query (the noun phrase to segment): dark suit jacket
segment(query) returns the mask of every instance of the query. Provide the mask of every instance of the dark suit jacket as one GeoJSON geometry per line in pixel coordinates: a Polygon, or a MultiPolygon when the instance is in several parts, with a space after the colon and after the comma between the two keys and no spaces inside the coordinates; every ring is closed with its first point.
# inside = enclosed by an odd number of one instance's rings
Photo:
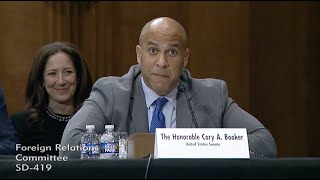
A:
{"type": "MultiPolygon", "coordinates": [[[[144,94],[141,83],[141,73],[139,65],[135,65],[130,68],[128,73],[121,77],[108,77],[100,78],[94,85],[89,98],[85,101],[83,106],[72,118],[67,125],[62,138],[61,144],[66,146],[68,144],[74,146],[79,144],[81,137],[85,131],[85,126],[89,124],[95,125],[97,133],[104,133],[104,124],[111,124],[115,125],[115,131],[126,131],[130,134],[137,133],[149,132],[146,103],[144,94]]],[[[199,128],[246,128],[248,133],[249,146],[250,150],[265,157],[276,157],[276,144],[270,132],[254,117],[240,108],[232,99],[228,97],[228,91],[225,81],[210,78],[206,79],[196,79],[192,78],[188,70],[184,70],[179,83],[184,86],[196,118],[199,128]]],[[[176,116],[177,128],[190,128],[194,126],[187,101],[183,93],[180,90],[177,95],[177,103],[176,116]]],[[[67,152],[60,151],[60,155],[66,155],[72,158],[80,158],[80,152],[67,152]]]]}
{"type": "Polygon", "coordinates": [[[0,87],[0,155],[5,155],[14,154],[16,153],[15,148],[16,143],[18,143],[18,141],[16,132],[13,127],[11,121],[9,121],[8,116],[7,108],[2,89],[0,87]]]}

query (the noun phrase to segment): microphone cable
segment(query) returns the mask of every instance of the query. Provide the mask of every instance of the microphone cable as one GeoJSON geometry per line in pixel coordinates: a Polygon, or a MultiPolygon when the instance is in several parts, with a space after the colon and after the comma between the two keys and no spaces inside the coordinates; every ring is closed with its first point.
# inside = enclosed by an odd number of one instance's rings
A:
{"type": "Polygon", "coordinates": [[[195,116],[190,103],[188,97],[187,93],[186,92],[185,87],[183,85],[179,85],[178,88],[178,90],[182,91],[184,94],[187,101],[187,102],[189,109],[190,112],[192,116],[192,120],[196,128],[198,128],[198,124],[196,120],[195,116]]]}

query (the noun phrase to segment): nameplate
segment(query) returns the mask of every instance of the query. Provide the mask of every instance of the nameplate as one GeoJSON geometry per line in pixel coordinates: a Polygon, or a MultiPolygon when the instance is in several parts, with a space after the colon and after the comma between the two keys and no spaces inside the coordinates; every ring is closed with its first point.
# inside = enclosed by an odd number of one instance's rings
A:
{"type": "Polygon", "coordinates": [[[245,128],[157,128],[155,135],[154,158],[250,158],[249,151],[248,143],[247,132],[245,128]]]}

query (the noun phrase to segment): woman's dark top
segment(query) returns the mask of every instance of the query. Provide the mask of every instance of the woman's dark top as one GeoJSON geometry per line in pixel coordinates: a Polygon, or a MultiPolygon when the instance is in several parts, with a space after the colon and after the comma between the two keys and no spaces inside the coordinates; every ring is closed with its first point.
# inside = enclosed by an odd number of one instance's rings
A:
{"type": "Polygon", "coordinates": [[[35,151],[30,150],[26,151],[22,151],[22,147],[16,152],[25,155],[33,155],[46,156],[47,154],[54,155],[59,155],[59,149],[56,149],[56,144],[60,144],[63,132],[71,116],[62,115],[56,114],[52,114],[52,112],[47,110],[44,114],[44,119],[42,125],[38,124],[31,127],[27,121],[29,114],[26,112],[21,112],[13,114],[11,118],[13,125],[16,130],[18,134],[19,140],[20,138],[21,147],[24,146],[24,148],[30,148],[34,145],[37,150],[35,151]],[[46,150],[45,152],[40,152],[40,147],[46,150]],[[48,146],[50,146],[52,150],[49,150],[48,146]]]}

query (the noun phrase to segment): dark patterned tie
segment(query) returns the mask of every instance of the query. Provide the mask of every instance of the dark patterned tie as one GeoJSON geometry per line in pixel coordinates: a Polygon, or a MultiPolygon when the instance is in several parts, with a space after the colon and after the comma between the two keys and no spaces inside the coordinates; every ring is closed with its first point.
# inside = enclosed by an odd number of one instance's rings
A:
{"type": "Polygon", "coordinates": [[[151,123],[150,129],[150,133],[155,133],[156,128],[166,128],[165,121],[165,117],[163,113],[162,114],[162,109],[164,105],[165,105],[168,100],[166,98],[162,98],[160,97],[155,101],[156,105],[155,110],[154,110],[151,123]]]}

